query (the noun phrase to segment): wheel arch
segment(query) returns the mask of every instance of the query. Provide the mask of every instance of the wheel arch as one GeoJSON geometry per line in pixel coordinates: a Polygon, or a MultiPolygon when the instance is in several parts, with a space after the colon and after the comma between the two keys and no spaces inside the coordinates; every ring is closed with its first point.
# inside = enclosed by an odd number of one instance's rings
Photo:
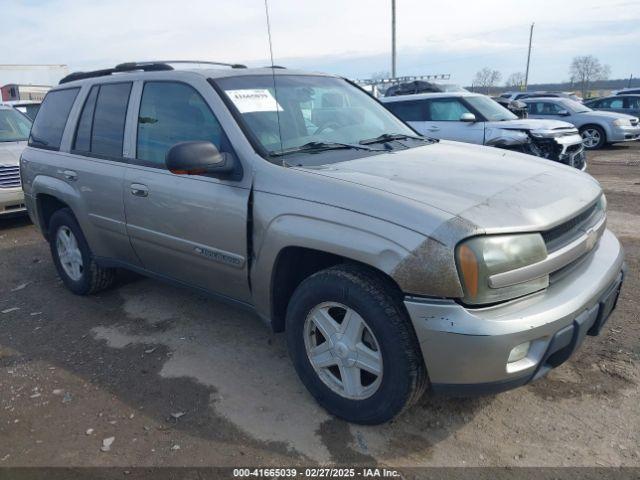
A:
{"type": "MultiPolygon", "coordinates": [[[[284,326],[284,314],[292,293],[304,279],[320,270],[342,263],[354,263],[370,269],[388,279],[397,290],[401,291],[400,284],[392,276],[397,266],[412,253],[397,241],[353,226],[319,219],[287,214],[279,217],[271,222],[265,230],[261,230],[255,241],[256,248],[254,265],[251,271],[251,280],[255,310],[276,331],[281,331],[284,326]]],[[[401,232],[390,231],[386,232],[394,239],[401,237],[401,232]]]]}
{"type": "Polygon", "coordinates": [[[276,332],[284,332],[286,312],[289,302],[296,288],[307,278],[320,271],[333,266],[343,264],[356,265],[369,271],[383,280],[397,299],[401,300],[403,295],[401,287],[389,274],[377,267],[351,258],[320,250],[297,246],[288,246],[281,249],[276,258],[273,266],[270,285],[270,318],[272,329],[276,332]]]}

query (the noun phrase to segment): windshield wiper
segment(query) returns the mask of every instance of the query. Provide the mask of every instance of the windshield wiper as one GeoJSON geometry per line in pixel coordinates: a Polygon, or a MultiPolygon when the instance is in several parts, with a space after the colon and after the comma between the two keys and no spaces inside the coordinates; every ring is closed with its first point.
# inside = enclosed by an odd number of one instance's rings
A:
{"type": "Polygon", "coordinates": [[[274,152],[270,152],[270,156],[281,156],[294,153],[307,152],[312,153],[330,150],[345,149],[352,149],[372,151],[383,151],[383,150],[371,148],[361,144],[354,144],[335,142],[323,142],[313,141],[297,147],[294,147],[274,152]]]}
{"type": "Polygon", "coordinates": [[[430,143],[436,140],[423,137],[403,134],[388,134],[386,133],[374,138],[361,140],[359,143],[361,145],[367,145],[377,143],[382,143],[391,141],[396,140],[400,140],[409,139],[418,140],[430,143]]]}

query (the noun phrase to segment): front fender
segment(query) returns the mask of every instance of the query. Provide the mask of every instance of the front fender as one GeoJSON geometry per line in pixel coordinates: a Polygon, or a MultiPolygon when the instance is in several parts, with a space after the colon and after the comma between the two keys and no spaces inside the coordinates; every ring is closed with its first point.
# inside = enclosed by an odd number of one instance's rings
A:
{"type": "Polygon", "coordinates": [[[269,319],[271,315],[271,303],[272,281],[272,273],[280,252],[289,247],[301,247],[337,255],[372,267],[390,276],[404,293],[441,296],[457,296],[461,291],[455,268],[452,249],[417,232],[389,222],[340,208],[300,200],[286,199],[272,195],[262,195],[258,191],[254,204],[254,231],[253,235],[254,257],[251,273],[254,303],[257,311],[263,318],[269,319]],[[286,212],[276,212],[286,206],[286,212]]]}

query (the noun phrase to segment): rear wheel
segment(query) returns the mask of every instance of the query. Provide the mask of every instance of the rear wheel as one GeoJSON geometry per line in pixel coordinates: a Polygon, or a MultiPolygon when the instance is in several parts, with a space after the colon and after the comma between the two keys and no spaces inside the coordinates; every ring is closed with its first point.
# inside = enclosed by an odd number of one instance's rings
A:
{"type": "Polygon", "coordinates": [[[294,365],[303,383],[320,404],[331,413],[346,420],[358,423],[375,424],[389,420],[419,399],[427,385],[426,371],[413,328],[400,300],[386,280],[375,272],[358,266],[338,266],[316,273],[304,281],[295,291],[287,311],[287,342],[294,365]]]}
{"type": "Polygon", "coordinates": [[[101,267],[96,264],[92,253],[77,221],[70,209],[64,208],[55,212],[51,218],[49,225],[49,235],[51,253],[59,275],[67,287],[75,294],[84,295],[94,293],[107,288],[112,285],[115,279],[115,270],[101,267]]]}
{"type": "Polygon", "coordinates": [[[606,143],[606,135],[604,131],[601,127],[594,125],[588,125],[580,129],[580,133],[582,137],[584,148],[592,150],[602,148],[606,143]]]}

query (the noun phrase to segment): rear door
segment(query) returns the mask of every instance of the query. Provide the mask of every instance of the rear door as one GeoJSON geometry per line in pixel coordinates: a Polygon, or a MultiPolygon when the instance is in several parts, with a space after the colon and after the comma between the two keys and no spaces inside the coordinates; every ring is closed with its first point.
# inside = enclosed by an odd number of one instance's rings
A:
{"type": "Polygon", "coordinates": [[[133,119],[135,130],[131,132],[132,143],[125,185],[125,207],[128,232],[133,246],[145,269],[158,275],[242,301],[249,302],[247,255],[247,220],[250,186],[236,179],[218,178],[208,175],[175,175],[165,168],[165,154],[175,144],[187,141],[212,141],[220,151],[234,153],[229,141],[205,97],[214,94],[212,89],[203,79],[201,83],[189,84],[177,81],[147,81],[136,85],[136,102],[139,106],[133,119]]]}
{"type": "Polygon", "coordinates": [[[464,113],[472,113],[477,116],[460,98],[454,97],[436,98],[428,99],[426,103],[426,113],[425,130],[432,136],[437,138],[479,144],[484,144],[484,134],[485,124],[479,117],[477,122],[463,122],[459,120],[464,113]]]}
{"type": "Polygon", "coordinates": [[[111,258],[130,264],[139,265],[128,238],[124,216],[123,187],[126,163],[123,157],[123,146],[126,116],[133,82],[112,82],[110,83],[96,84],[86,91],[82,109],[78,118],[71,146],[71,158],[62,174],[78,190],[87,210],[87,217],[91,227],[84,231],[96,256],[111,258]]]}

